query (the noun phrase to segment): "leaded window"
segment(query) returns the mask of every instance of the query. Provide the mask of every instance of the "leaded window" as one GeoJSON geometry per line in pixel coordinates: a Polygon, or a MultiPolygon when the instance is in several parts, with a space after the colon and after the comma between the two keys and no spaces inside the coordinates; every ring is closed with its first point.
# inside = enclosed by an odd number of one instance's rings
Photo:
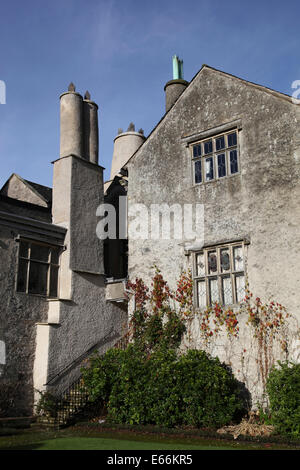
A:
{"type": "Polygon", "coordinates": [[[199,184],[239,173],[238,142],[238,135],[236,130],[232,131],[214,137],[209,139],[205,139],[197,143],[192,146],[193,172],[194,174],[194,183],[199,184]]]}
{"type": "Polygon", "coordinates": [[[48,245],[27,240],[19,240],[19,251],[18,270],[16,291],[24,293],[42,295],[42,296],[56,298],[58,294],[58,279],[60,247],[48,245]]]}
{"type": "Polygon", "coordinates": [[[240,303],[244,299],[245,293],[245,250],[244,243],[240,242],[217,246],[217,247],[206,248],[195,254],[194,261],[194,278],[196,303],[199,308],[204,308],[217,302],[223,305],[231,305],[240,303]]]}

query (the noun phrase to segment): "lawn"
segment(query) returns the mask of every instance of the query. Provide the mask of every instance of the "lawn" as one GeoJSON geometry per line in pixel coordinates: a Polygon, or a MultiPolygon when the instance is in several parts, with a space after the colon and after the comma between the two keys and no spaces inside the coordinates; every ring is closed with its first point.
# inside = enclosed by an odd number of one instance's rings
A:
{"type": "Polygon", "coordinates": [[[206,439],[197,437],[185,436],[172,436],[157,434],[149,434],[135,433],[128,431],[112,431],[97,429],[98,430],[75,427],[57,431],[51,430],[45,430],[34,427],[29,429],[15,432],[10,435],[4,435],[0,436],[0,450],[259,450],[263,449],[265,450],[292,449],[293,447],[285,445],[270,443],[250,443],[235,441],[229,441],[214,439],[206,439]]]}

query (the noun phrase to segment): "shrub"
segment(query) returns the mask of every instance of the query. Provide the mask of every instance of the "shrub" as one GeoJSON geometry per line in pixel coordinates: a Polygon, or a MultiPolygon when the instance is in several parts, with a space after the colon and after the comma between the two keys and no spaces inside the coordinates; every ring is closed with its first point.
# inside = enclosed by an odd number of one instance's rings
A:
{"type": "Polygon", "coordinates": [[[45,416],[53,418],[56,418],[59,410],[60,401],[59,397],[56,396],[50,392],[45,392],[39,391],[41,397],[40,398],[36,406],[36,413],[41,416],[45,416]]]}
{"type": "Polygon", "coordinates": [[[84,385],[89,392],[89,400],[92,402],[99,401],[104,404],[107,404],[114,384],[118,379],[121,372],[121,367],[124,361],[125,351],[118,349],[109,349],[102,357],[96,354],[89,359],[89,366],[82,369],[82,374],[84,385]]]}
{"type": "Polygon", "coordinates": [[[269,398],[270,403],[271,421],[278,433],[300,438],[300,364],[293,364],[286,362],[278,362],[279,367],[277,368],[273,367],[268,377],[266,388],[269,398]]]}
{"type": "Polygon", "coordinates": [[[183,421],[186,424],[191,424],[195,426],[222,426],[232,421],[238,420],[240,415],[244,413],[244,406],[240,391],[239,384],[228,367],[221,363],[218,358],[213,358],[203,351],[191,350],[179,358],[177,367],[178,373],[178,380],[182,393],[183,402],[185,403],[183,421]]]}
{"type": "Polygon", "coordinates": [[[114,352],[113,357],[119,357],[118,368],[111,367],[110,359],[112,355],[110,350],[104,357],[96,359],[90,369],[83,371],[84,381],[94,398],[107,402],[108,418],[115,423],[140,424],[154,424],[171,427],[179,425],[206,426],[212,427],[225,425],[234,420],[243,409],[242,399],[240,398],[238,384],[229,370],[216,358],[211,358],[203,351],[191,350],[179,357],[174,350],[159,349],[153,352],[150,356],[131,344],[127,349],[120,354],[114,352]],[[85,373],[88,378],[93,377],[92,381],[86,380],[85,373]]]}
{"type": "Polygon", "coordinates": [[[139,424],[144,424],[150,421],[147,416],[147,395],[146,390],[147,382],[151,375],[149,368],[149,363],[147,359],[146,353],[130,344],[124,352],[123,359],[118,375],[118,379],[113,382],[107,405],[108,413],[108,417],[111,421],[116,423],[139,424]]]}
{"type": "Polygon", "coordinates": [[[212,358],[203,351],[192,350],[180,355],[178,351],[183,335],[186,330],[186,319],[191,311],[192,280],[190,274],[183,273],[178,283],[177,291],[173,294],[157,268],[150,289],[139,279],[127,285],[134,294],[136,309],[131,318],[129,331],[132,342],[125,351],[111,349],[103,357],[95,356],[90,360],[89,367],[82,369],[84,385],[88,390],[91,401],[97,401],[107,409],[109,420],[115,423],[138,424],[153,424],[170,427],[179,425],[206,426],[222,426],[234,420],[244,407],[240,396],[238,383],[230,371],[216,358],[212,358]],[[175,297],[180,307],[178,311],[171,305],[175,297]]]}

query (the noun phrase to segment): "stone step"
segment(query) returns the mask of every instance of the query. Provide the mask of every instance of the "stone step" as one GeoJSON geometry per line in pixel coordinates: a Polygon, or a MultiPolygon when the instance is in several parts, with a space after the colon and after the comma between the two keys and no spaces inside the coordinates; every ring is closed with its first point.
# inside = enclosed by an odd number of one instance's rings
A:
{"type": "Polygon", "coordinates": [[[61,409],[57,411],[57,415],[56,418],[41,417],[42,419],[40,422],[46,425],[64,425],[71,420],[74,415],[81,411],[87,405],[88,401],[88,394],[83,387],[81,391],[77,382],[72,389],[72,387],[61,397],[60,402],[61,409]]]}

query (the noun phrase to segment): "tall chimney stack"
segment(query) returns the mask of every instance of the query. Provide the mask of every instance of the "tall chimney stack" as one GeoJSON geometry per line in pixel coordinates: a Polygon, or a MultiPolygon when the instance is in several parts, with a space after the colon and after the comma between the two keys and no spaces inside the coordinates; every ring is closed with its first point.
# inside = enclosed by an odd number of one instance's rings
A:
{"type": "Polygon", "coordinates": [[[90,100],[90,95],[88,91],[85,94],[83,102],[83,114],[84,136],[84,157],[93,163],[98,164],[98,145],[99,147],[98,138],[98,107],[96,103],[90,100]]]}
{"type": "Polygon", "coordinates": [[[60,158],[72,155],[79,157],[98,165],[98,105],[90,99],[90,94],[87,90],[83,99],[81,95],[75,91],[74,83],[70,83],[68,90],[60,96],[60,158]]]}
{"type": "Polygon", "coordinates": [[[67,92],[62,94],[60,98],[60,119],[61,123],[60,148],[60,158],[54,161],[53,184],[52,220],[54,224],[61,225],[67,229],[65,242],[67,249],[62,253],[60,268],[61,272],[60,297],[67,299],[71,298],[73,286],[74,272],[89,273],[95,275],[104,275],[103,241],[97,238],[96,230],[98,221],[96,215],[97,208],[104,200],[103,185],[103,168],[97,164],[98,158],[98,138],[97,105],[91,101],[89,93],[85,93],[85,99],[79,94],[75,92],[75,86],[71,83],[67,92]]]}
{"type": "Polygon", "coordinates": [[[173,57],[173,79],[167,82],[164,88],[166,97],[166,113],[173,106],[179,97],[183,92],[190,83],[183,79],[183,61],[179,59],[175,54],[173,57]]]}
{"type": "Polygon", "coordinates": [[[84,133],[83,132],[83,104],[82,106],[83,99],[81,95],[75,91],[75,87],[73,83],[70,83],[68,90],[60,96],[60,158],[71,155],[75,155],[83,158],[84,133]]]}

